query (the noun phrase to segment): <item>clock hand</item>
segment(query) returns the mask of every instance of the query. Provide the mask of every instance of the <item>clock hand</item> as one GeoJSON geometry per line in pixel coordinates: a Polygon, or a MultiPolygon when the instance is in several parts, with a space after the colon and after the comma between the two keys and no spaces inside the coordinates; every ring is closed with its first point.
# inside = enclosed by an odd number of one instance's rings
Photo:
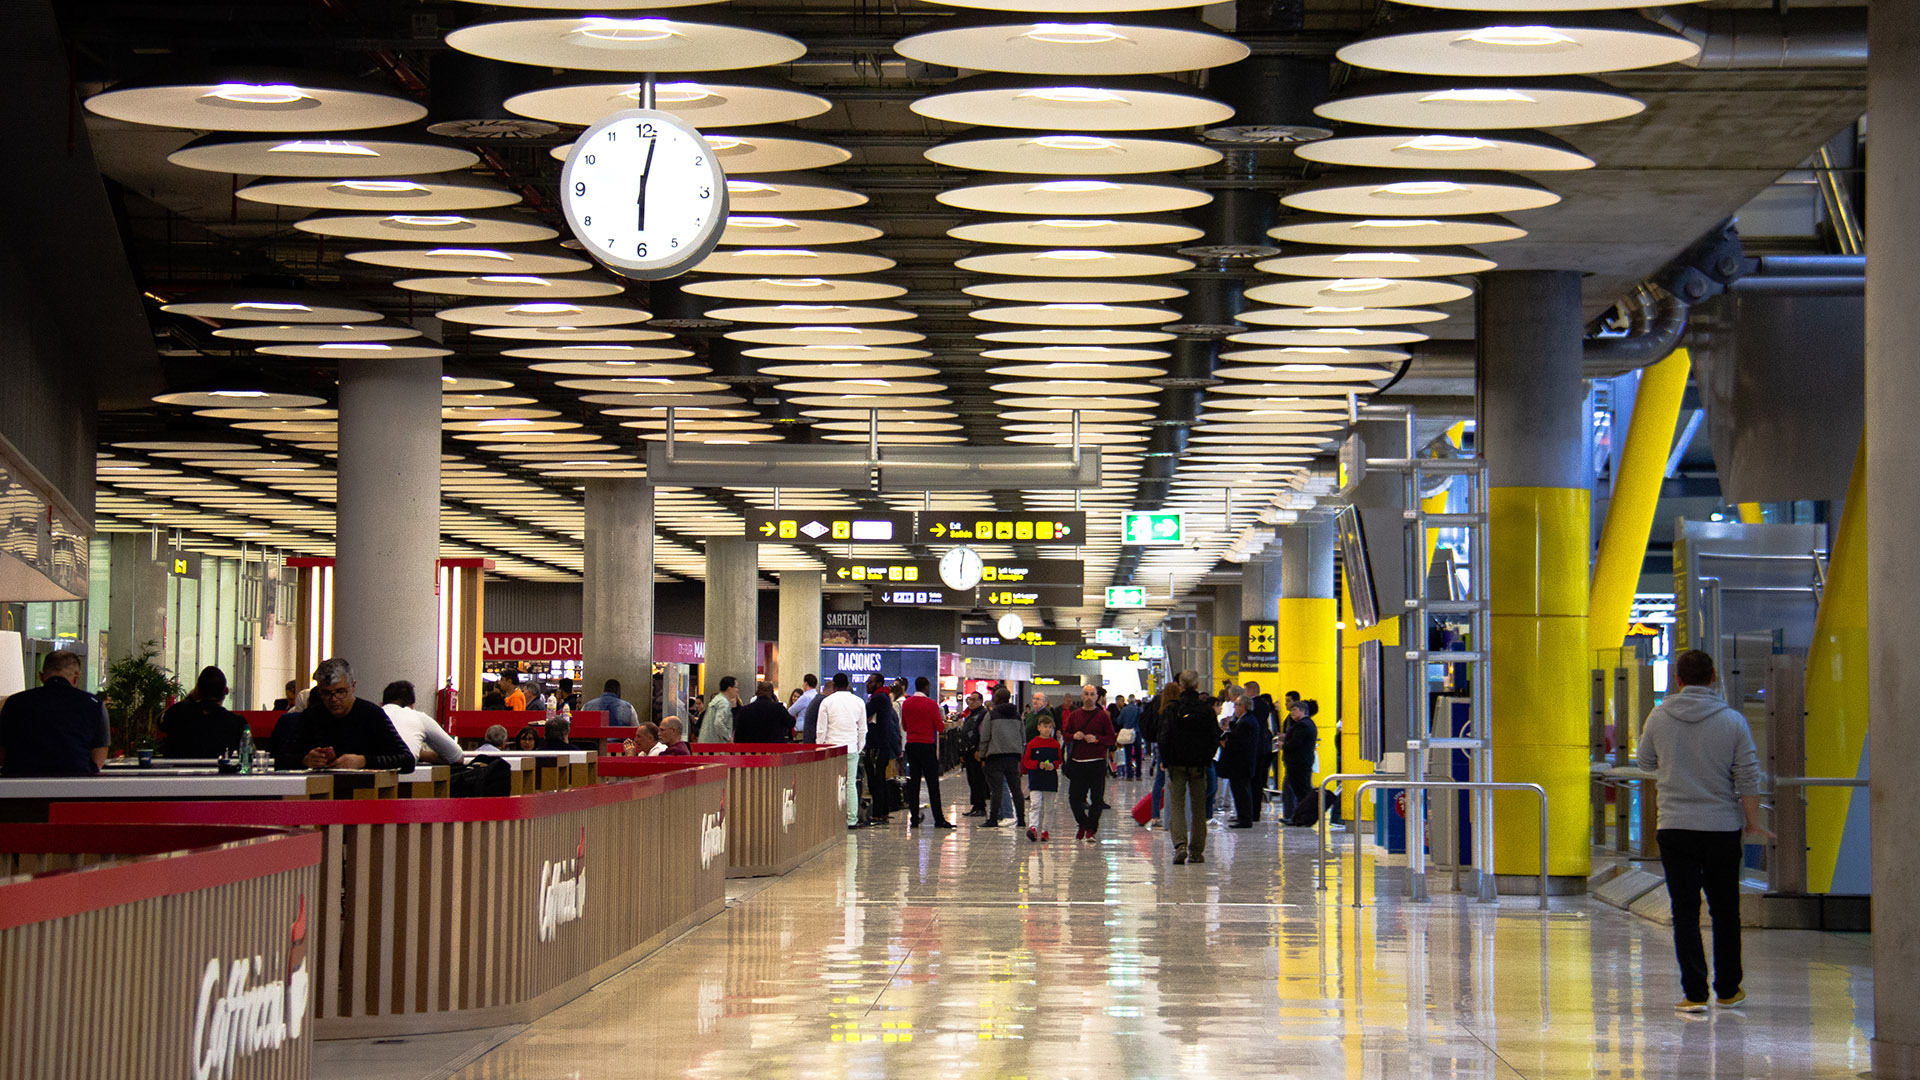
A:
{"type": "Polygon", "coordinates": [[[646,195],[653,157],[658,142],[654,140],[649,140],[647,155],[640,178],[637,200],[637,229],[645,231],[646,201],[646,195]]]}

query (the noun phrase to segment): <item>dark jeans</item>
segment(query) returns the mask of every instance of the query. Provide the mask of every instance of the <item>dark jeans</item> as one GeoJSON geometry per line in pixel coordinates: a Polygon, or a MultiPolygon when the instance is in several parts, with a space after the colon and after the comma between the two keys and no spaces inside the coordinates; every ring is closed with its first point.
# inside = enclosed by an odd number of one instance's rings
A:
{"type": "Polygon", "coordinates": [[[908,770],[908,811],[913,819],[918,820],[920,816],[920,792],[923,778],[926,784],[929,805],[935,822],[943,824],[947,821],[940,791],[941,772],[936,743],[906,743],[908,770]]]}
{"type": "Polygon", "coordinates": [[[867,786],[871,821],[884,822],[895,807],[891,782],[885,776],[887,760],[882,754],[874,750],[869,750],[864,755],[864,768],[867,786]]]}
{"type": "Polygon", "coordinates": [[[1108,769],[1107,762],[1103,758],[1084,761],[1068,761],[1066,765],[1069,804],[1078,827],[1089,832],[1097,832],[1102,808],[1105,806],[1104,795],[1108,769]]]}
{"type": "Polygon", "coordinates": [[[992,807],[988,821],[1007,820],[1010,801],[1013,816],[1022,828],[1026,823],[1024,801],[1021,795],[1020,766],[1021,756],[1014,754],[996,754],[985,757],[984,769],[991,796],[992,807]]]}
{"type": "Polygon", "coordinates": [[[1233,799],[1236,823],[1241,824],[1250,824],[1256,820],[1258,804],[1255,792],[1255,779],[1248,775],[1236,775],[1229,777],[1229,784],[1233,799]]]}
{"type": "Polygon", "coordinates": [[[1123,773],[1127,779],[1139,779],[1142,775],[1141,771],[1144,747],[1142,742],[1136,737],[1136,741],[1122,748],[1124,765],[1123,773]]]}
{"type": "Polygon", "coordinates": [[[968,783],[970,798],[970,811],[976,813],[985,813],[990,795],[984,771],[981,762],[975,758],[972,751],[962,753],[962,763],[968,783]]]}
{"type": "Polygon", "coordinates": [[[1319,815],[1315,791],[1311,780],[1313,759],[1309,754],[1296,760],[1285,761],[1283,789],[1291,795],[1292,807],[1285,820],[1292,825],[1312,825],[1317,823],[1319,815]]]}
{"type": "Polygon", "coordinates": [[[1703,1002],[1708,996],[1709,974],[1700,931],[1700,893],[1704,890],[1712,919],[1714,948],[1713,988],[1718,997],[1729,997],[1738,992],[1743,978],[1740,937],[1739,882],[1743,853],[1740,832],[1659,829],[1657,835],[1670,898],[1675,947],[1686,999],[1703,1002]]]}

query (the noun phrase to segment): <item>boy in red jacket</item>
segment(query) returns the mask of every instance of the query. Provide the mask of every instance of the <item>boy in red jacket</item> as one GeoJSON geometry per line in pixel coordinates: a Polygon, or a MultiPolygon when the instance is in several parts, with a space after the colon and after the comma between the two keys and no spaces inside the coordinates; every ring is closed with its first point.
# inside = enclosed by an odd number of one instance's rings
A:
{"type": "Polygon", "coordinates": [[[1046,828],[1048,797],[1058,792],[1058,770],[1063,759],[1063,745],[1055,738],[1051,715],[1042,714],[1037,722],[1037,735],[1026,744],[1021,767],[1029,791],[1028,834],[1029,841],[1045,841],[1050,838],[1046,828]]]}

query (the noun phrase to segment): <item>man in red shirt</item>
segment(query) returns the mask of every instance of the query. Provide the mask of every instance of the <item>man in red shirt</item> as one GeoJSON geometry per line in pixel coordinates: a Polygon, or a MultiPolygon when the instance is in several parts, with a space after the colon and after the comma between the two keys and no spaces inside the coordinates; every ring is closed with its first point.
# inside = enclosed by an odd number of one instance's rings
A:
{"type": "Polygon", "coordinates": [[[1069,804],[1080,830],[1076,838],[1096,843],[1100,815],[1104,802],[1104,790],[1108,767],[1106,754],[1115,744],[1115,732],[1108,712],[1097,704],[1098,688],[1090,683],[1082,687],[1079,703],[1067,709],[1061,730],[1069,753],[1065,771],[1069,787],[1069,804]]]}
{"type": "Polygon", "coordinates": [[[909,775],[908,796],[911,828],[921,825],[920,790],[923,778],[927,786],[929,801],[936,828],[954,828],[954,824],[946,818],[939,787],[940,773],[938,742],[944,725],[939,708],[930,696],[931,681],[923,676],[915,680],[915,693],[903,699],[900,712],[906,740],[905,747],[909,775]]]}

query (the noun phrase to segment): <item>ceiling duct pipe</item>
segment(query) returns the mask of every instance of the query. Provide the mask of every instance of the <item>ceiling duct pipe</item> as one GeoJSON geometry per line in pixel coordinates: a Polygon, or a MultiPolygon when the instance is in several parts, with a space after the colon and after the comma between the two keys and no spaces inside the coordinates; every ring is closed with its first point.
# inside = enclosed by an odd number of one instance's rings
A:
{"type": "Polygon", "coordinates": [[[1250,145],[1281,145],[1326,139],[1333,133],[1324,120],[1314,114],[1313,109],[1327,97],[1329,86],[1329,63],[1324,60],[1282,55],[1257,55],[1214,70],[1207,74],[1206,91],[1236,110],[1231,123],[1204,130],[1203,137],[1209,142],[1250,145]]]}
{"type": "Polygon", "coordinates": [[[1199,388],[1171,387],[1160,391],[1153,419],[1145,422],[1150,427],[1170,426],[1179,427],[1189,427],[1198,421],[1205,391],[1199,388]]]}
{"type": "Polygon", "coordinates": [[[730,321],[708,317],[707,308],[716,304],[714,300],[685,292],[677,282],[661,280],[648,283],[645,308],[654,315],[648,328],[666,330],[709,330],[731,325],[730,321]]]}
{"type": "Polygon", "coordinates": [[[1645,8],[1641,13],[1651,21],[1700,45],[1701,52],[1686,64],[1705,69],[1865,68],[1868,54],[1867,6],[1777,9],[1703,9],[1645,8]]]}
{"type": "MultiPolygon", "coordinates": [[[[1624,304],[1627,314],[1627,332],[1621,335],[1587,338],[1583,352],[1583,374],[1588,378],[1614,377],[1661,360],[1677,347],[1687,327],[1690,305],[1661,288],[1642,284],[1624,304]]],[[[1472,378],[1475,370],[1476,344],[1472,338],[1422,341],[1409,346],[1413,365],[1412,374],[1419,378],[1472,378]]]]}
{"type": "Polygon", "coordinates": [[[1200,243],[1178,249],[1179,254],[1192,258],[1232,264],[1277,256],[1281,250],[1267,235],[1277,222],[1279,204],[1272,191],[1246,188],[1215,189],[1212,202],[1186,212],[1185,219],[1205,233],[1200,243]]]}
{"type": "Polygon", "coordinates": [[[1778,256],[1761,256],[1753,260],[1750,273],[1731,284],[1732,291],[1747,294],[1765,293],[1792,296],[1840,296],[1864,294],[1865,255],[1782,255],[1778,256]]]}
{"type": "Polygon", "coordinates": [[[507,99],[538,87],[538,69],[488,59],[448,49],[433,55],[427,131],[443,137],[466,140],[502,141],[549,138],[559,131],[559,125],[512,114],[504,107],[507,99]]]}
{"type": "Polygon", "coordinates": [[[1178,338],[1165,344],[1170,354],[1164,363],[1168,374],[1148,380],[1151,384],[1172,390],[1189,391],[1200,390],[1221,383],[1213,374],[1218,362],[1219,343],[1205,338],[1178,338]]]}
{"type": "Polygon", "coordinates": [[[759,370],[757,359],[747,356],[739,343],[725,338],[715,338],[706,343],[706,361],[713,373],[705,377],[715,382],[745,387],[773,385],[779,381],[777,377],[765,374],[759,370]]]}
{"type": "MultiPolygon", "coordinates": [[[[1181,314],[1176,322],[1162,328],[1168,332],[1212,338],[1223,338],[1231,334],[1244,332],[1246,328],[1235,317],[1247,307],[1244,294],[1246,284],[1240,277],[1218,272],[1175,276],[1175,282],[1188,290],[1186,294],[1167,303],[1181,314]]],[[[1209,362],[1204,374],[1210,376],[1213,368],[1209,362]]]]}

